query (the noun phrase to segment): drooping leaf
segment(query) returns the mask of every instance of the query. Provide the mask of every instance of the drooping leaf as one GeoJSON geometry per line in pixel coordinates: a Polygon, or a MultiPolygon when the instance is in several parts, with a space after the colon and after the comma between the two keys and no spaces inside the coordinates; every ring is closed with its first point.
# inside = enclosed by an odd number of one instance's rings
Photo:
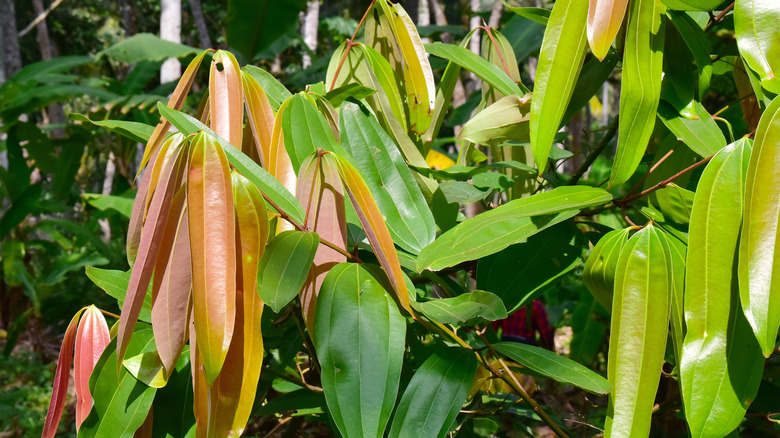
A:
{"type": "Polygon", "coordinates": [[[149,139],[154,131],[154,127],[143,123],[121,120],[93,120],[84,115],[76,113],[69,113],[68,116],[71,119],[83,122],[88,122],[104,128],[138,142],[146,143],[149,139]]]}
{"type": "Polygon", "coordinates": [[[90,376],[103,351],[110,341],[109,330],[105,319],[100,311],[92,304],[86,310],[81,318],[76,335],[74,355],[74,383],[77,400],[76,411],[76,425],[77,431],[92,408],[93,398],[89,390],[89,382],[90,376]]]}
{"type": "Polygon", "coordinates": [[[768,357],[774,349],[780,320],[780,250],[777,243],[778,239],[780,200],[777,189],[780,185],[780,174],[777,170],[780,165],[780,151],[777,146],[780,141],[780,99],[775,98],[762,114],[757,130],[747,173],[743,219],[739,251],[739,287],[742,308],[755,334],[764,355],[768,357]]]}
{"type": "MultiPolygon", "coordinates": [[[[128,288],[131,272],[115,270],[103,269],[92,266],[86,266],[86,274],[93,283],[105,291],[110,296],[116,299],[121,308],[123,305],[128,288]]],[[[146,293],[144,295],[144,299],[138,319],[145,322],[151,322],[151,310],[152,306],[151,295],[151,283],[146,293]]]]}
{"type": "Polygon", "coordinates": [[[270,73],[258,67],[250,65],[247,65],[242,68],[242,72],[254,79],[263,90],[271,105],[274,111],[278,110],[283,102],[292,95],[288,89],[283,85],[270,73]]]}
{"type": "Polygon", "coordinates": [[[318,358],[322,371],[322,383],[329,411],[339,431],[346,437],[382,436],[396,400],[404,352],[406,324],[393,299],[375,278],[360,265],[343,263],[335,266],[325,278],[319,296],[315,323],[314,338],[318,358]]]}
{"type": "Polygon", "coordinates": [[[306,0],[295,0],[280,2],[269,0],[232,0],[228,1],[227,15],[225,19],[226,39],[230,47],[241,53],[250,62],[255,61],[261,53],[298,23],[299,13],[306,8],[306,0]]]}
{"type": "Polygon", "coordinates": [[[670,311],[670,303],[673,284],[672,268],[668,245],[662,233],[650,224],[631,237],[622,249],[616,270],[608,363],[608,377],[612,387],[610,394],[604,436],[645,436],[649,435],[652,410],[664,360],[670,311]]]}
{"type": "MultiPolygon", "coordinates": [[[[335,245],[346,253],[347,245],[346,215],[343,185],[337,170],[330,160],[322,160],[318,153],[307,157],[301,167],[296,192],[296,196],[306,208],[307,226],[323,239],[335,245]]],[[[346,257],[340,252],[323,244],[317,247],[305,284],[300,293],[302,312],[309,333],[313,333],[317,299],[321,284],[328,271],[335,265],[346,261],[346,257]]]]}
{"type": "Polygon", "coordinates": [[[219,136],[226,139],[233,145],[237,147],[241,147],[244,114],[243,89],[242,85],[241,70],[234,56],[229,52],[220,50],[213,55],[211,63],[209,85],[209,109],[210,127],[219,136]]]}
{"type": "Polygon", "coordinates": [[[298,93],[286,101],[286,106],[281,115],[284,144],[294,169],[298,171],[304,158],[319,148],[329,151],[336,151],[336,141],[328,123],[323,114],[318,111],[316,104],[304,93],[298,93]]]}
{"type": "Polygon", "coordinates": [[[451,298],[443,298],[422,302],[412,302],[412,307],[434,321],[447,324],[460,325],[476,318],[489,321],[496,321],[507,317],[507,311],[501,299],[491,292],[476,290],[451,298]]]}
{"type": "Polygon", "coordinates": [[[545,349],[520,343],[507,342],[493,344],[493,348],[510,359],[530,369],[539,374],[551,379],[578,387],[595,394],[606,394],[610,392],[610,382],[602,376],[582,365],[567,358],[545,349]]]}
{"type": "Polygon", "coordinates": [[[776,94],[780,93],[780,42],[777,36],[777,24],[780,19],[780,4],[771,0],[740,0],[735,2],[734,11],[734,27],[740,54],[750,68],[757,73],[761,81],[761,86],[767,90],[776,94]]]}
{"type": "Polygon", "coordinates": [[[671,336],[676,364],[679,364],[682,356],[682,347],[686,331],[684,311],[685,282],[687,251],[687,245],[677,238],[670,235],[666,239],[669,244],[672,264],[673,286],[671,305],[670,326],[671,336]]]}
{"type": "Polygon", "coordinates": [[[294,298],[298,295],[306,280],[319,243],[319,236],[313,232],[305,232],[290,230],[278,234],[269,242],[260,262],[258,274],[260,279],[259,292],[263,301],[277,313],[294,298]]]}
{"type": "Polygon", "coordinates": [[[680,362],[680,380],[686,416],[692,436],[725,436],[740,424],[747,408],[757,393],[764,362],[760,348],[738,304],[739,296],[736,274],[737,254],[745,178],[751,149],[750,140],[741,140],[722,149],[708,164],[698,184],[691,216],[684,305],[687,330],[682,348],[682,358],[680,362]]]}
{"type": "Polygon", "coordinates": [[[158,352],[154,351],[148,351],[132,357],[127,358],[123,362],[124,368],[136,379],[148,386],[155,388],[159,388],[164,387],[167,383],[167,374],[158,352]]]}
{"type": "Polygon", "coordinates": [[[119,212],[124,217],[129,218],[131,214],[133,203],[133,199],[120,196],[106,195],[94,193],[84,193],[80,196],[88,203],[101,211],[112,210],[119,212]]]}
{"type": "Polygon", "coordinates": [[[510,246],[500,252],[480,259],[477,266],[477,288],[492,292],[500,297],[510,314],[523,305],[531,302],[538,293],[578,265],[581,251],[579,243],[582,239],[581,232],[570,224],[561,224],[529,237],[527,241],[510,246]]]}
{"type": "Polygon", "coordinates": [[[235,318],[236,273],[235,224],[232,187],[227,158],[221,146],[207,133],[199,133],[191,141],[192,148],[187,169],[187,211],[191,257],[192,275],[193,312],[199,352],[202,358],[207,381],[212,384],[221,370],[233,334],[235,318]]]}
{"type": "MultiPolygon", "coordinates": [[[[120,368],[119,374],[113,365],[118,361],[115,339],[107,346],[96,365],[89,382],[90,391],[94,396],[94,407],[79,430],[79,438],[96,438],[107,436],[122,438],[132,438],[136,430],[143,424],[151,407],[157,389],[149,386],[133,377],[125,368],[120,368]]],[[[133,357],[155,350],[152,330],[145,324],[134,332],[127,349],[127,356],[133,357]]]]}
{"type": "Polygon", "coordinates": [[[487,145],[495,145],[510,141],[524,143],[529,141],[529,116],[530,104],[529,100],[517,95],[510,95],[502,98],[478,113],[463,125],[458,137],[476,144],[487,145]]]}
{"type": "Polygon", "coordinates": [[[603,60],[606,56],[622,24],[625,14],[627,8],[628,0],[591,0],[589,4],[587,27],[587,35],[589,44],[592,52],[599,60],[603,60]]]}
{"type": "Polygon", "coordinates": [[[418,271],[428,269],[436,271],[469,260],[475,260],[502,250],[510,245],[521,242],[540,231],[574,216],[582,209],[606,203],[612,199],[611,195],[602,189],[580,186],[561,187],[525,198],[517,199],[492,210],[465,221],[443,234],[421,252],[417,260],[418,271]]]}
{"type": "Polygon", "coordinates": [[[53,383],[52,394],[43,429],[42,438],[53,438],[57,431],[60,419],[64,411],[67,393],[71,365],[73,358],[75,344],[75,340],[79,319],[85,309],[80,309],[71,320],[66,330],[58,358],[56,370],[53,383]]]}
{"type": "Polygon", "coordinates": [[[629,229],[612,230],[602,237],[591,251],[589,256],[583,269],[583,280],[586,286],[591,293],[606,310],[611,311],[615,277],[618,260],[622,249],[629,237],[629,229]]]}
{"type": "Polygon", "coordinates": [[[572,94],[581,69],[587,45],[586,29],[588,1],[564,0],[554,4],[545,32],[539,59],[530,116],[530,137],[534,158],[540,174],[544,172],[553,140],[572,94]]]}
{"type": "Polygon", "coordinates": [[[442,437],[447,433],[451,424],[460,410],[467,397],[469,388],[474,379],[477,366],[477,361],[472,351],[458,348],[448,348],[432,354],[417,370],[406,388],[395,413],[389,437],[393,438],[419,436],[432,437],[442,437]]]}
{"type": "Polygon", "coordinates": [[[403,158],[392,140],[366,110],[353,103],[343,105],[340,118],[343,146],[350,154],[355,165],[359,170],[385,219],[394,241],[409,252],[416,254],[424,247],[431,243],[435,237],[435,223],[432,213],[403,158]]]}
{"type": "Polygon", "coordinates": [[[501,1],[507,8],[509,10],[522,17],[535,22],[546,26],[548,24],[550,16],[550,10],[545,8],[531,7],[513,7],[511,6],[503,0],[501,1]]]}
{"type": "Polygon", "coordinates": [[[694,196],[694,192],[688,190],[678,186],[671,182],[669,185],[654,192],[651,196],[652,203],[658,206],[659,211],[664,214],[664,217],[673,221],[679,224],[686,224],[689,222],[694,196]]]}
{"type": "Polygon", "coordinates": [[[169,58],[178,58],[201,52],[200,49],[165,40],[152,34],[146,33],[138,33],[98,52],[97,57],[105,55],[123,63],[132,64],[147,60],[150,61],[157,61],[169,58]]]}
{"type": "Polygon", "coordinates": [[[408,289],[404,280],[404,276],[393,241],[381,213],[366,184],[356,169],[346,160],[334,154],[327,154],[321,157],[325,160],[332,160],[331,165],[337,168],[352,203],[368,240],[377,258],[389,279],[398,301],[402,307],[411,313],[409,302],[410,298],[408,289]]]}
{"type": "Polygon", "coordinates": [[[601,62],[596,58],[590,59],[583,67],[579,75],[572,95],[565,112],[561,121],[561,126],[566,124],[583,108],[592,101],[593,97],[601,90],[603,85],[611,75],[619,59],[618,54],[614,51],[610,51],[601,62]]]}
{"type": "Polygon", "coordinates": [[[692,150],[703,157],[707,157],[715,153],[726,146],[726,139],[720,129],[705,108],[698,101],[693,101],[693,105],[695,118],[690,119],[679,114],[672,106],[665,102],[661,102],[658,108],[658,116],[668,129],[684,142],[692,150]]]}
{"type": "Polygon", "coordinates": [[[498,91],[507,96],[514,95],[523,95],[528,92],[522,88],[513,80],[499,67],[493,64],[463,47],[455,45],[436,42],[425,45],[425,50],[430,54],[450,60],[462,68],[472,72],[481,79],[497,89],[498,91]]]}
{"type": "Polygon", "coordinates": [[[617,154],[610,178],[610,187],[621,184],[629,179],[638,166],[652,134],[659,102],[663,72],[663,54],[665,26],[663,22],[665,7],[657,0],[638,0],[631,2],[624,53],[619,115],[620,113],[617,154]]]}

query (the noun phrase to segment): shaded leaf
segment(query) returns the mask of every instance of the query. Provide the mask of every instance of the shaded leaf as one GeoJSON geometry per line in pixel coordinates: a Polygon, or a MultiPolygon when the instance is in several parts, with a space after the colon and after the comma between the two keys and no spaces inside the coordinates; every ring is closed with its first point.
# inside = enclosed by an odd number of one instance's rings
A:
{"type": "Polygon", "coordinates": [[[299,13],[306,8],[306,0],[295,0],[280,2],[269,0],[229,0],[225,19],[226,39],[231,48],[239,52],[250,62],[255,61],[261,53],[282,36],[288,33],[298,22],[299,13]]]}
{"type": "Polygon", "coordinates": [[[193,54],[199,53],[200,49],[165,40],[152,34],[146,33],[138,33],[115,44],[97,53],[97,57],[105,55],[123,63],[134,64],[140,61],[160,61],[169,58],[178,58],[193,54]]]}
{"type": "Polygon", "coordinates": [[[277,313],[294,298],[298,295],[305,282],[315,256],[320,241],[317,233],[292,230],[280,233],[269,242],[264,252],[258,269],[259,283],[259,293],[264,302],[277,313]]]}
{"type": "MultiPolygon", "coordinates": [[[[93,283],[102,289],[110,296],[116,299],[120,307],[122,308],[128,288],[131,272],[116,270],[103,269],[92,266],[86,266],[86,274],[93,283]]],[[[151,322],[152,297],[151,296],[151,283],[147,291],[144,295],[144,299],[138,319],[145,322],[151,322]]]]}
{"type": "Polygon", "coordinates": [[[432,320],[437,322],[456,325],[461,325],[477,318],[489,321],[496,321],[507,317],[507,311],[501,299],[493,293],[479,290],[475,290],[452,298],[445,298],[435,299],[423,302],[412,302],[412,307],[432,320]]]}
{"type": "Polygon", "coordinates": [[[93,120],[84,115],[76,113],[69,113],[68,117],[74,120],[91,123],[97,126],[103,127],[113,132],[124,136],[132,140],[139,142],[146,143],[149,139],[154,131],[154,127],[143,123],[121,120],[93,120]]]}

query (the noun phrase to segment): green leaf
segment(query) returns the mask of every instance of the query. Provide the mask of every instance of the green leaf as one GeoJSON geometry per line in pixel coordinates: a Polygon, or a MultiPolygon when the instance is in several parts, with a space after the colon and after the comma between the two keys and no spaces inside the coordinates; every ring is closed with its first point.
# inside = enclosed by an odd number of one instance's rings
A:
{"type": "Polygon", "coordinates": [[[146,124],[137,122],[120,120],[92,120],[84,115],[76,113],[69,113],[68,117],[74,120],[91,123],[97,126],[103,127],[111,131],[124,136],[132,140],[142,143],[147,143],[154,130],[154,127],[146,124]]]}
{"type": "Polygon", "coordinates": [[[689,221],[694,197],[694,193],[672,183],[667,186],[654,192],[651,197],[652,201],[663,214],[665,218],[670,219],[679,224],[687,224],[689,221]]]}
{"type": "MultiPolygon", "coordinates": [[[[146,418],[157,390],[137,380],[122,367],[118,374],[115,365],[117,361],[116,337],[106,348],[95,366],[90,379],[90,392],[95,400],[92,410],[81,426],[78,433],[79,438],[110,436],[120,438],[131,438],[146,418]]],[[[134,332],[127,349],[127,355],[131,357],[155,350],[152,329],[145,325],[134,332]]]]}
{"type": "Polygon", "coordinates": [[[389,434],[389,438],[410,437],[441,437],[445,436],[467,397],[469,388],[473,382],[478,362],[473,352],[459,348],[446,348],[431,355],[417,370],[406,388],[395,413],[392,426],[389,434]]]}
{"type": "Polygon", "coordinates": [[[489,189],[485,191],[477,189],[474,185],[464,181],[445,181],[439,185],[442,192],[447,201],[451,203],[468,204],[484,200],[490,193],[489,189]]]}
{"type": "Polygon", "coordinates": [[[297,172],[305,157],[314,152],[319,148],[329,151],[337,150],[336,140],[326,119],[318,110],[314,102],[304,93],[298,93],[288,100],[287,106],[282,113],[282,127],[284,138],[284,145],[290,157],[293,167],[297,172]]]}
{"type": "Polygon", "coordinates": [[[777,146],[780,142],[780,98],[776,97],[766,109],[762,115],[756,132],[754,145],[749,164],[746,183],[743,220],[739,252],[739,285],[741,302],[744,313],[751,325],[764,355],[768,357],[774,349],[780,322],[780,253],[777,246],[779,224],[780,198],[777,191],[780,186],[780,150],[777,146]]]}
{"type": "Polygon", "coordinates": [[[650,224],[632,236],[623,248],[617,265],[613,303],[608,365],[608,377],[613,386],[610,396],[605,427],[605,436],[648,436],[653,406],[664,361],[670,312],[670,302],[673,285],[671,258],[669,247],[663,234],[650,224]]]}
{"type": "Polygon", "coordinates": [[[298,23],[299,13],[306,8],[306,0],[293,0],[282,2],[270,0],[229,0],[225,19],[226,39],[229,46],[239,52],[250,62],[256,60],[260,54],[274,42],[287,33],[298,23]]]}
{"type": "Polygon", "coordinates": [[[668,103],[664,101],[659,104],[658,111],[658,116],[667,128],[686,144],[692,150],[703,157],[707,157],[715,153],[726,146],[726,139],[718,126],[704,107],[699,102],[695,101],[693,103],[695,118],[691,119],[685,117],[681,115],[668,103]]]}
{"type": "Polygon", "coordinates": [[[709,162],[698,183],[691,216],[684,305],[687,331],[682,348],[682,358],[680,362],[680,381],[686,416],[692,436],[725,436],[740,424],[750,403],[756,396],[761,379],[764,363],[760,347],[740,308],[738,282],[736,274],[737,254],[745,178],[751,150],[750,140],[745,139],[727,146],[709,162]]]}
{"type": "Polygon", "coordinates": [[[156,351],[150,351],[126,358],[123,362],[124,368],[135,378],[148,386],[155,388],[160,388],[165,386],[167,382],[167,377],[165,374],[165,369],[159,355],[156,351]]]}
{"type": "Polygon", "coordinates": [[[420,252],[417,262],[418,270],[430,269],[435,271],[469,260],[475,260],[502,250],[510,245],[521,242],[540,231],[574,216],[582,209],[607,203],[612,199],[612,195],[601,189],[582,186],[567,186],[536,194],[529,197],[515,200],[463,222],[443,234],[420,252]]]}
{"type": "Polygon", "coordinates": [[[426,51],[431,54],[451,61],[474,74],[506,96],[513,95],[524,95],[528,91],[523,89],[510,78],[502,69],[467,49],[456,45],[435,42],[430,44],[425,44],[426,51]]]}
{"type": "Polygon", "coordinates": [[[153,406],[153,438],[182,437],[189,437],[194,436],[195,419],[193,412],[193,394],[189,347],[185,347],[165,387],[158,389],[153,406]]]}
{"type": "Polygon", "coordinates": [[[710,54],[711,49],[710,44],[704,31],[691,16],[686,13],[671,11],[666,13],[688,47],[694,59],[698,69],[699,77],[699,84],[698,93],[699,99],[703,98],[709,86],[713,70],[710,54]]]}
{"type": "Polygon", "coordinates": [[[548,24],[550,17],[550,10],[544,8],[530,7],[512,7],[504,1],[502,0],[502,2],[506,7],[509,10],[522,17],[535,22],[546,26],[548,24]]]}
{"type": "Polygon", "coordinates": [[[777,26],[780,19],[780,3],[773,0],[737,0],[734,7],[734,27],[740,54],[750,68],[757,73],[761,81],[761,86],[772,93],[780,94],[780,40],[777,35],[777,26]]]}
{"type": "Polygon", "coordinates": [[[501,299],[493,293],[478,290],[451,298],[435,299],[423,302],[411,302],[412,307],[434,321],[447,324],[461,325],[477,318],[489,321],[496,321],[507,317],[507,311],[501,299]]]}
{"type": "Polygon", "coordinates": [[[516,94],[503,97],[478,113],[465,124],[457,137],[481,145],[495,145],[508,141],[529,142],[529,115],[530,103],[516,94]]]}
{"type": "Polygon", "coordinates": [[[287,214],[299,223],[303,223],[304,217],[303,209],[293,195],[276,179],[251,159],[224,139],[218,136],[209,128],[196,119],[186,114],[168,107],[160,103],[157,108],[163,116],[182,132],[188,135],[203,131],[214,137],[221,146],[226,154],[231,165],[260,189],[262,193],[272,201],[287,214]]]}
{"type": "MultiPolygon", "coordinates": [[[[610,51],[605,58],[601,61],[597,58],[590,59],[583,67],[580,73],[571,98],[561,121],[561,126],[566,125],[574,115],[587,105],[596,94],[601,90],[603,85],[612,73],[619,59],[618,54],[614,51],[610,51]]],[[[606,103],[602,101],[602,106],[606,103]]]]}
{"type": "Polygon", "coordinates": [[[23,83],[36,80],[42,82],[44,77],[55,73],[66,72],[72,69],[95,61],[95,58],[91,56],[60,56],[47,60],[36,62],[26,65],[8,80],[9,86],[12,82],[23,83]]]}
{"type": "Polygon", "coordinates": [[[133,199],[124,197],[91,193],[84,193],[80,196],[88,203],[99,210],[103,211],[111,209],[116,211],[126,218],[129,218],[131,214],[133,203],[133,199]]]}
{"type": "Polygon", "coordinates": [[[580,72],[587,45],[586,28],[588,2],[575,0],[559,0],[554,4],[550,17],[550,21],[545,31],[538,64],[530,115],[530,137],[534,158],[540,174],[544,172],[552,144],[570,99],[574,91],[574,87],[580,72]]]}
{"type": "Polygon", "coordinates": [[[160,37],[147,33],[139,33],[121,41],[97,53],[97,57],[105,55],[112,58],[117,61],[132,64],[145,60],[154,61],[160,61],[169,58],[178,58],[194,54],[200,53],[201,49],[196,48],[161,39],[160,37]]]}
{"type": "Polygon", "coordinates": [[[361,100],[377,92],[375,90],[355,83],[351,83],[331,90],[324,96],[334,107],[338,107],[349,98],[357,100],[361,100]]]}
{"type": "Polygon", "coordinates": [[[612,230],[602,237],[591,251],[586,261],[583,271],[583,281],[590,292],[607,311],[611,311],[615,276],[618,260],[622,249],[629,237],[629,229],[612,230]]]}
{"type": "Polygon", "coordinates": [[[290,230],[281,233],[274,237],[268,244],[260,261],[258,272],[259,293],[264,302],[270,306],[277,313],[294,298],[298,295],[305,282],[319,243],[319,236],[313,232],[305,232],[290,230]]]}
{"type": "Polygon", "coordinates": [[[606,394],[610,392],[611,385],[609,381],[600,375],[580,364],[569,359],[542,348],[515,342],[503,342],[492,345],[497,352],[543,376],[562,383],[575,386],[595,394],[606,394]]]}
{"type": "MultiPolygon", "coordinates": [[[[130,271],[111,270],[98,268],[91,266],[86,266],[86,274],[94,284],[102,289],[110,296],[116,299],[120,308],[122,308],[129,282],[130,276],[130,271]]],[[[139,315],[139,320],[151,323],[151,283],[144,297],[141,313],[139,315]]]]}
{"type": "Polygon", "coordinates": [[[644,154],[655,124],[656,112],[660,98],[661,84],[663,76],[663,55],[665,27],[663,21],[665,9],[659,0],[636,0],[631,2],[623,61],[617,154],[610,178],[610,187],[624,183],[633,175],[644,154]]]}
{"type": "Polygon", "coordinates": [[[663,0],[663,3],[671,9],[683,11],[711,11],[724,2],[721,0],[663,0]]]}
{"type": "Polygon", "coordinates": [[[254,78],[264,91],[274,111],[277,111],[283,102],[293,95],[280,83],[275,77],[268,72],[258,67],[250,65],[246,65],[241,70],[254,78]]]}
{"type": "Polygon", "coordinates": [[[436,229],[434,218],[412,174],[392,140],[380,126],[375,118],[363,108],[353,103],[348,103],[341,108],[341,131],[343,146],[351,155],[352,161],[363,177],[387,224],[394,241],[408,251],[416,255],[423,248],[434,241],[436,229]]]}
{"type": "Polygon", "coordinates": [[[320,290],[315,321],[314,338],[317,354],[322,371],[322,385],[330,414],[339,431],[346,438],[355,437],[382,436],[396,400],[404,354],[406,323],[394,300],[374,277],[360,265],[343,263],[335,266],[326,277],[320,290]]]}
{"type": "Polygon", "coordinates": [[[547,286],[553,283],[563,275],[576,267],[580,260],[582,234],[577,228],[569,224],[560,224],[528,238],[526,242],[513,245],[498,253],[480,259],[477,268],[477,288],[490,291],[499,296],[510,313],[527,303],[547,286]]]}

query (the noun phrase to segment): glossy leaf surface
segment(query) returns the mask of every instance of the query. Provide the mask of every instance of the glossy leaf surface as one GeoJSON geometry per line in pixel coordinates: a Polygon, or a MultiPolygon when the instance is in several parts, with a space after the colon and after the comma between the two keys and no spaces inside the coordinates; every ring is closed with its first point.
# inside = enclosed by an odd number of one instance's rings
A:
{"type": "Polygon", "coordinates": [[[527,99],[517,95],[510,95],[502,98],[478,113],[464,125],[458,137],[479,145],[490,145],[503,143],[507,141],[513,141],[523,143],[529,141],[529,119],[530,103],[527,99]]]}
{"type": "Polygon", "coordinates": [[[243,90],[240,67],[234,56],[228,52],[220,50],[213,55],[211,64],[209,86],[209,108],[210,126],[213,131],[236,147],[240,147],[242,142],[242,136],[244,115],[243,90]]]}
{"type": "MultiPolygon", "coordinates": [[[[128,286],[131,273],[117,270],[111,270],[99,268],[92,266],[86,266],[86,275],[99,287],[105,291],[110,296],[116,299],[120,307],[123,305],[128,286]]],[[[138,319],[145,322],[151,322],[152,297],[151,296],[151,283],[145,295],[144,293],[144,299],[138,319]]]]}
{"type": "Polygon", "coordinates": [[[694,101],[693,106],[695,113],[695,118],[691,119],[685,117],[681,115],[666,102],[661,102],[658,109],[658,116],[668,129],[684,142],[691,150],[704,157],[708,157],[726,146],[726,139],[716,123],[701,103],[694,101]]]}
{"type": "Polygon", "coordinates": [[[421,252],[417,261],[418,270],[428,269],[436,270],[455,265],[464,261],[477,259],[498,252],[512,244],[521,242],[540,231],[574,216],[581,209],[609,202],[613,197],[604,190],[581,186],[561,187],[525,198],[515,200],[463,222],[443,234],[421,252]]]}
{"type": "Polygon", "coordinates": [[[756,72],[760,78],[762,87],[771,92],[776,94],[780,93],[780,65],[780,40],[778,36],[777,25],[780,18],[780,4],[772,0],[740,0],[735,2],[734,11],[734,25],[739,51],[748,66],[756,72]]]}
{"type": "Polygon", "coordinates": [[[104,349],[110,341],[109,330],[105,319],[100,311],[93,305],[88,307],[81,318],[76,335],[74,355],[74,383],[77,400],[76,411],[76,424],[77,430],[90,412],[93,402],[93,398],[89,390],[89,378],[104,349]]]}
{"type": "Polygon", "coordinates": [[[284,137],[284,145],[288,153],[294,169],[298,170],[305,157],[317,150],[318,148],[330,151],[334,150],[336,141],[326,119],[318,110],[316,105],[304,94],[296,94],[288,101],[282,115],[282,129],[284,137]]]}
{"type": "Polygon", "coordinates": [[[432,354],[417,370],[406,388],[397,408],[389,434],[389,438],[412,437],[440,437],[444,436],[464,403],[477,368],[477,361],[472,351],[456,348],[448,348],[432,354]]]}
{"type": "Polygon", "coordinates": [[[460,325],[476,318],[489,321],[496,321],[507,317],[507,311],[501,299],[493,293],[479,290],[475,290],[455,297],[435,299],[423,302],[413,302],[412,307],[432,320],[440,323],[460,325]]]}
{"type": "Polygon", "coordinates": [[[523,95],[528,91],[522,89],[501,68],[493,64],[463,47],[436,42],[425,46],[426,51],[433,55],[447,59],[467,70],[472,72],[484,81],[506,96],[513,95],[523,95]]]}
{"type": "Polygon", "coordinates": [[[747,172],[742,229],[739,252],[739,287],[742,307],[765,356],[769,356],[774,349],[780,320],[780,268],[779,227],[780,195],[778,191],[780,184],[780,150],[777,146],[780,141],[780,99],[775,98],[762,115],[756,132],[754,145],[747,172]]]}
{"type": "Polygon", "coordinates": [[[628,0],[590,0],[589,5],[587,25],[587,35],[589,44],[592,52],[598,59],[603,60],[607,54],[622,24],[626,11],[628,0]]]}
{"type": "Polygon", "coordinates": [[[299,293],[305,282],[319,243],[318,233],[291,230],[280,233],[269,242],[260,262],[258,273],[260,279],[259,292],[262,299],[268,305],[277,313],[299,293]]]}
{"type": "Polygon", "coordinates": [[[85,309],[81,309],[74,316],[66,329],[58,358],[56,370],[53,383],[52,394],[43,429],[42,438],[50,438],[54,437],[57,431],[60,419],[64,411],[72,362],[79,319],[85,309]]]}
{"type": "Polygon", "coordinates": [[[613,230],[602,237],[591,251],[586,261],[583,271],[583,280],[588,289],[602,306],[609,311],[611,311],[615,276],[616,272],[617,264],[622,248],[628,240],[629,236],[629,229],[623,229],[619,230],[613,230]]]}
{"type": "Polygon", "coordinates": [[[382,436],[396,400],[404,352],[406,324],[393,299],[370,273],[357,264],[338,264],[326,277],[320,291],[315,322],[314,339],[322,372],[322,383],[330,414],[339,431],[346,437],[382,436]]]}

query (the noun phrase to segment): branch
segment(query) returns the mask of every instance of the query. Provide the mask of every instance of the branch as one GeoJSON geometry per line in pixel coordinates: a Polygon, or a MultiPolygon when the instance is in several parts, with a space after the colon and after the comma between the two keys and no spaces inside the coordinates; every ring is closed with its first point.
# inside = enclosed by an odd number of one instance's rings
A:
{"type": "Polygon", "coordinates": [[[588,155],[582,164],[574,173],[569,181],[568,185],[575,185],[598,157],[606,148],[609,143],[614,137],[618,127],[618,117],[616,117],[598,144],[588,155]]]}
{"type": "Polygon", "coordinates": [[[55,0],[49,7],[40,14],[22,30],[17,34],[20,38],[24,36],[28,33],[40,23],[45,20],[48,15],[60,4],[65,0],[55,0]]]}
{"type": "Polygon", "coordinates": [[[708,162],[714,157],[714,154],[704,159],[699,161],[651,187],[635,195],[629,196],[622,199],[615,200],[614,204],[622,207],[635,200],[643,197],[653,192],[666,186],[678,178],[708,162]]]}

